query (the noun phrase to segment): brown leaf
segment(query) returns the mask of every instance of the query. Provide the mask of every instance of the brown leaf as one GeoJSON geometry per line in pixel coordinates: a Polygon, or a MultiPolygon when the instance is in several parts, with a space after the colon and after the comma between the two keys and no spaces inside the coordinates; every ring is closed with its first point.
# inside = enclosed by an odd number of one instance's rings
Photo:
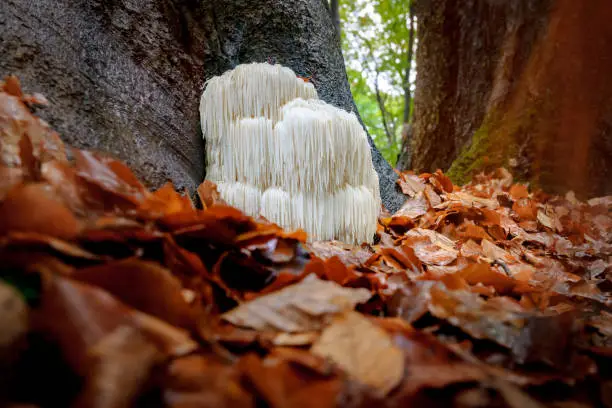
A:
{"type": "Polygon", "coordinates": [[[454,247],[454,242],[443,235],[431,230],[420,229],[413,229],[406,234],[406,244],[412,248],[415,254],[424,264],[447,265],[453,262],[457,258],[458,252],[454,247]]]}
{"type": "Polygon", "coordinates": [[[321,375],[319,372],[297,366],[283,354],[277,353],[262,359],[253,354],[248,354],[240,360],[239,365],[247,380],[252,386],[260,397],[272,408],[332,408],[336,406],[343,384],[337,376],[321,375]]]}
{"type": "Polygon", "coordinates": [[[172,183],[168,182],[162,187],[146,197],[146,199],[139,205],[138,212],[151,218],[156,218],[171,214],[192,210],[195,208],[190,198],[186,195],[182,195],[176,192],[172,183]]]}
{"type": "Polygon", "coordinates": [[[222,318],[238,326],[248,327],[260,330],[271,329],[289,332],[302,332],[320,329],[328,316],[339,313],[346,309],[353,309],[356,304],[366,302],[372,296],[368,290],[360,289],[343,288],[334,282],[322,281],[312,274],[306,277],[300,282],[275,292],[250,301],[222,315],[222,318]]]}
{"type": "Polygon", "coordinates": [[[3,91],[13,96],[21,98],[23,95],[21,88],[20,82],[17,76],[13,75],[10,75],[5,78],[3,86],[3,91]]]}
{"type": "Polygon", "coordinates": [[[182,287],[178,279],[172,275],[170,271],[153,262],[147,262],[136,259],[127,259],[119,261],[111,262],[102,265],[79,269],[74,273],[73,278],[82,282],[97,286],[105,290],[129,306],[159,318],[173,325],[188,329],[195,328],[196,311],[190,307],[184,299],[181,291],[182,287]]]}
{"type": "Polygon", "coordinates": [[[469,265],[456,273],[457,276],[462,278],[470,284],[475,285],[479,283],[488,286],[494,287],[498,293],[503,294],[509,293],[516,285],[516,281],[506,275],[491,268],[490,264],[484,263],[475,263],[469,265]]]}
{"type": "MultiPolygon", "coordinates": [[[[0,326],[3,330],[0,330],[0,370],[5,370],[11,361],[15,359],[16,350],[16,346],[26,335],[29,325],[29,311],[25,300],[19,292],[13,287],[0,280],[0,326]]],[[[0,379],[4,376],[0,374],[0,379]]]]}
{"type": "Polygon", "coordinates": [[[433,181],[434,186],[438,189],[438,192],[442,193],[444,192],[449,193],[453,192],[454,188],[453,184],[449,177],[443,174],[443,172],[438,168],[429,181],[433,181]]]}
{"type": "Polygon", "coordinates": [[[422,193],[418,193],[415,197],[407,200],[402,206],[393,216],[393,218],[398,217],[407,217],[413,219],[415,219],[422,215],[426,214],[429,207],[428,203],[426,199],[422,193]]]}
{"type": "Polygon", "coordinates": [[[206,209],[216,205],[228,205],[221,197],[220,193],[218,192],[216,184],[209,180],[205,180],[198,186],[197,191],[198,195],[204,209],[206,209]]]}
{"type": "Polygon", "coordinates": [[[241,374],[235,365],[226,364],[222,362],[215,355],[191,355],[174,360],[169,365],[165,376],[162,382],[164,404],[169,407],[176,408],[216,407],[221,408],[244,407],[244,408],[255,407],[255,398],[242,387],[241,380],[241,374]]]}
{"type": "Polygon", "coordinates": [[[514,184],[510,189],[509,193],[512,198],[516,201],[521,199],[526,198],[530,195],[526,186],[521,184],[514,184]]]}
{"type": "Polygon", "coordinates": [[[514,204],[512,208],[522,220],[526,220],[533,221],[537,219],[537,214],[538,210],[535,202],[527,198],[518,199],[514,204]]]}
{"type": "Polygon", "coordinates": [[[362,265],[369,259],[372,253],[360,247],[356,247],[344,244],[340,242],[336,241],[325,242],[321,241],[315,241],[306,247],[316,256],[324,260],[337,256],[345,265],[362,265]]]}
{"type": "Polygon", "coordinates": [[[73,154],[75,155],[77,175],[81,178],[97,186],[106,192],[135,205],[142,203],[145,198],[149,194],[145,188],[126,165],[114,159],[87,151],[73,149],[73,154]]]}
{"type": "Polygon", "coordinates": [[[85,250],[78,246],[69,242],[47,235],[40,234],[35,232],[11,232],[6,235],[4,239],[0,239],[0,247],[19,247],[23,249],[28,248],[33,249],[39,246],[47,246],[61,254],[71,257],[92,260],[102,260],[104,258],[85,250]]]}
{"type": "Polygon", "coordinates": [[[5,166],[0,164],[0,201],[4,199],[9,191],[19,184],[23,181],[23,172],[21,168],[11,167],[5,166]]]}
{"type": "Polygon", "coordinates": [[[66,160],[63,145],[58,134],[51,130],[48,124],[33,115],[23,101],[17,78],[6,81],[0,94],[0,164],[14,167],[22,165],[20,156],[19,145],[25,134],[31,142],[33,155],[43,162],[54,159],[62,161],[66,160]]]}
{"type": "Polygon", "coordinates": [[[70,210],[55,193],[50,186],[40,183],[31,183],[17,186],[8,193],[5,199],[0,205],[0,233],[5,234],[11,231],[33,232],[69,240],[74,239],[79,232],[81,227],[79,222],[70,210]]]}
{"type": "Polygon", "coordinates": [[[457,233],[460,237],[465,239],[484,240],[491,239],[490,235],[481,227],[472,223],[465,222],[457,228],[457,233]]]}
{"type": "Polygon", "coordinates": [[[417,176],[413,174],[404,173],[398,178],[397,182],[401,189],[403,193],[411,197],[424,190],[425,188],[425,183],[417,176]]]}
{"type": "Polygon", "coordinates": [[[92,367],[88,373],[84,389],[75,404],[76,407],[103,407],[114,408],[130,406],[134,404],[160,355],[155,346],[136,329],[129,326],[120,326],[104,337],[91,348],[89,352],[92,359],[92,367]]]}
{"type": "Polygon", "coordinates": [[[85,375],[89,370],[93,361],[89,350],[120,326],[128,326],[136,328],[152,342],[165,355],[178,355],[191,351],[197,346],[184,332],[153,317],[129,308],[101,289],[52,274],[45,274],[40,307],[35,316],[36,326],[58,342],[67,360],[76,372],[85,375]]]}
{"type": "Polygon", "coordinates": [[[337,317],[332,324],[325,329],[310,351],[316,355],[328,358],[349,374],[353,378],[364,384],[368,385],[379,391],[382,395],[386,395],[400,383],[404,374],[404,363],[402,351],[393,344],[389,335],[360,314],[355,312],[347,312],[337,317]]]}

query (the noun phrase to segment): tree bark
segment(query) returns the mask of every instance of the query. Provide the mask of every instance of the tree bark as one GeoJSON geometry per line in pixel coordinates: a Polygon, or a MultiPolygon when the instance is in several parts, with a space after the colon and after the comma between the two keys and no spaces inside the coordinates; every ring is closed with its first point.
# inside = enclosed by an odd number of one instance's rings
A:
{"type": "Polygon", "coordinates": [[[339,11],[339,0],[330,0],[330,10],[333,22],[339,39],[341,36],[341,23],[339,11]]]}
{"type": "MultiPolygon", "coordinates": [[[[150,187],[160,187],[167,179],[192,191],[204,178],[204,149],[199,122],[198,105],[203,83],[208,79],[242,63],[271,60],[289,67],[302,76],[316,75],[312,80],[322,100],[349,111],[357,111],[350,92],[340,47],[325,0],[226,0],[208,1],[186,0],[39,0],[4,0],[0,7],[0,75],[17,74],[27,92],[42,92],[51,101],[51,106],[38,112],[71,144],[77,147],[106,151],[126,161],[150,187]]],[[[375,167],[379,175],[383,203],[392,212],[405,201],[394,185],[397,176],[369,138],[375,167]]]]}
{"type": "Polygon", "coordinates": [[[409,27],[408,50],[406,58],[406,67],[404,81],[404,111],[401,138],[402,136],[400,151],[396,164],[396,168],[401,171],[411,168],[411,154],[412,132],[412,128],[411,124],[412,120],[411,109],[412,95],[410,77],[414,55],[414,47],[415,29],[414,24],[415,20],[414,9],[414,4],[415,0],[410,1],[409,16],[409,27]]]}
{"type": "Polygon", "coordinates": [[[419,26],[417,90],[415,101],[414,167],[420,170],[450,169],[449,173],[456,182],[464,183],[476,172],[502,166],[509,167],[518,178],[551,192],[562,193],[571,189],[583,196],[612,193],[612,81],[608,78],[612,68],[612,27],[608,23],[612,16],[612,5],[605,0],[578,2],[567,0],[528,0],[517,2],[486,1],[421,0],[417,11],[419,26]]]}

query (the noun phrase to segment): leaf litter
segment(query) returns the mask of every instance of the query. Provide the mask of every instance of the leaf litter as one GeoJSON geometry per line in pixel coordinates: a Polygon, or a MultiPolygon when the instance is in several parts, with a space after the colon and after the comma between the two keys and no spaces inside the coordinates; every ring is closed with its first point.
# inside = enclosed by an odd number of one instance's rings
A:
{"type": "Polygon", "coordinates": [[[285,231],[263,219],[252,219],[222,200],[213,182],[205,181],[197,190],[197,203],[169,183],[153,193],[137,179],[126,165],[108,156],[64,146],[58,134],[30,111],[30,105],[47,103],[43,96],[24,94],[16,77],[0,82],[0,318],[0,406],[188,407],[193,406],[295,407],[506,406],[605,406],[609,400],[612,373],[606,367],[612,355],[612,266],[612,198],[602,197],[583,202],[570,193],[563,197],[549,196],[514,181],[505,169],[476,176],[467,186],[457,187],[440,171],[429,174],[401,173],[397,183],[409,200],[395,215],[382,211],[374,245],[351,246],[336,242],[306,242],[304,231],[285,231]]]}

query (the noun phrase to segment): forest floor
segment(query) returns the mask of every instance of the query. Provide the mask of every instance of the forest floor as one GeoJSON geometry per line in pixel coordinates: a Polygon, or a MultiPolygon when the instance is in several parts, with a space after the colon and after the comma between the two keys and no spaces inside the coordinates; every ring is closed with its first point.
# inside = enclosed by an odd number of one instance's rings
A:
{"type": "Polygon", "coordinates": [[[23,95],[16,80],[8,79],[0,91],[0,306],[0,400],[11,406],[146,407],[396,407],[412,404],[467,407],[506,406],[514,408],[612,406],[612,309],[611,286],[612,226],[612,196],[580,202],[570,192],[563,198],[529,190],[502,168],[458,188],[443,174],[401,174],[397,183],[409,200],[396,214],[382,214],[373,245],[351,246],[336,242],[309,242],[302,231],[286,231],[262,219],[255,220],[223,203],[211,182],[200,185],[197,205],[169,184],[154,192],[147,190],[124,164],[102,155],[63,146],[57,135],[30,113],[27,105],[45,102],[40,96],[23,95]]]}

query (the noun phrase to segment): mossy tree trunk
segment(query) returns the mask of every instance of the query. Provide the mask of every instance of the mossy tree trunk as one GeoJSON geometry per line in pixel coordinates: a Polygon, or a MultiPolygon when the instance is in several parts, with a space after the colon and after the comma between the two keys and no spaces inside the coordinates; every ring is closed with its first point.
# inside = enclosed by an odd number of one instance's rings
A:
{"type": "Polygon", "coordinates": [[[467,182],[473,173],[501,166],[509,167],[519,178],[549,191],[561,193],[570,189],[586,196],[609,193],[612,188],[612,79],[609,74],[612,70],[612,4],[605,0],[578,2],[570,0],[528,0],[517,2],[486,0],[421,0],[418,7],[419,35],[417,90],[415,97],[415,132],[413,146],[413,166],[418,170],[445,169],[459,183],[467,182]]]}
{"type": "MultiPolygon", "coordinates": [[[[0,6],[0,75],[17,74],[27,92],[42,92],[50,101],[52,106],[39,112],[69,143],[79,147],[106,151],[126,161],[149,186],[158,187],[168,180],[193,191],[204,177],[204,145],[199,125],[198,105],[203,83],[208,79],[242,63],[271,61],[288,66],[301,76],[310,76],[322,99],[346,110],[356,110],[350,91],[337,33],[334,27],[327,0],[146,0],[2,0],[0,6]]],[[[395,187],[396,174],[370,141],[375,167],[379,175],[383,202],[393,212],[403,203],[404,197],[395,187]]]]}

